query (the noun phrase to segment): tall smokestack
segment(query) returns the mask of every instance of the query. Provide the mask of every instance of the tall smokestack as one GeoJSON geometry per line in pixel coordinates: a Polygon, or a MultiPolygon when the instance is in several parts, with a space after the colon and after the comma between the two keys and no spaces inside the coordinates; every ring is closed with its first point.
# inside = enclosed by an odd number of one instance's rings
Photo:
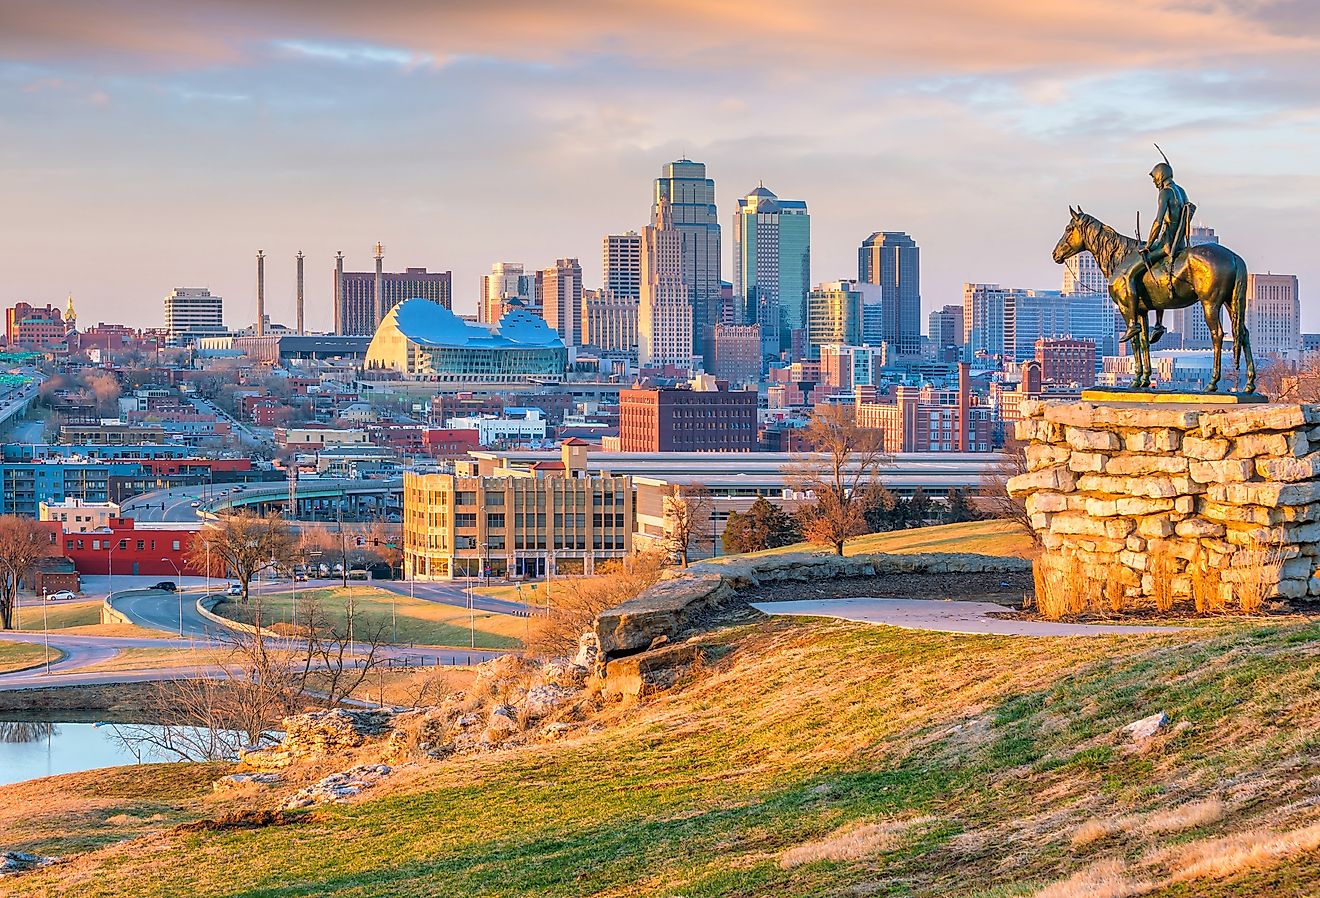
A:
{"type": "Polygon", "coordinates": [[[336,334],[341,335],[345,333],[344,329],[342,301],[343,266],[344,254],[339,250],[336,254],[336,262],[333,295],[334,330],[336,334]]]}
{"type": "Polygon", "coordinates": [[[378,242],[375,246],[375,270],[373,300],[373,332],[383,318],[383,245],[378,242]]]}
{"type": "Polygon", "coordinates": [[[296,256],[296,327],[298,335],[305,335],[304,318],[304,255],[300,250],[296,256]]]}
{"type": "Polygon", "coordinates": [[[265,330],[264,271],[264,251],[259,250],[257,256],[257,303],[256,336],[264,336],[265,330]]]}

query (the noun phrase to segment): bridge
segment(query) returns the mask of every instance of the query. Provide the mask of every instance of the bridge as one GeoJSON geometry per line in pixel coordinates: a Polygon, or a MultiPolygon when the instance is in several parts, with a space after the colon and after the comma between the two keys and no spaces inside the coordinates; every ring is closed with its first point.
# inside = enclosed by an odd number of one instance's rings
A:
{"type": "Polygon", "coordinates": [[[294,509],[290,510],[290,490],[287,483],[224,485],[199,484],[144,493],[126,501],[122,508],[124,514],[141,522],[174,522],[207,519],[235,510],[246,509],[261,513],[278,511],[291,520],[310,522],[335,521],[391,520],[401,515],[402,479],[375,480],[323,479],[298,480],[294,494],[294,509]]]}

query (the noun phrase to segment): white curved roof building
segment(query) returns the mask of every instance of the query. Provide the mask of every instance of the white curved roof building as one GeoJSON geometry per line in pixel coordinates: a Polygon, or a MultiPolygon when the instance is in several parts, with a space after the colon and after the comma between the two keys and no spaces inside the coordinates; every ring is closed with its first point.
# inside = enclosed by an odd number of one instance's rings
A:
{"type": "Polygon", "coordinates": [[[423,299],[409,299],[394,306],[381,322],[367,351],[366,368],[378,370],[393,370],[408,377],[446,382],[501,383],[562,378],[567,362],[567,350],[559,336],[543,319],[514,304],[496,325],[475,324],[463,320],[439,303],[423,299]]]}

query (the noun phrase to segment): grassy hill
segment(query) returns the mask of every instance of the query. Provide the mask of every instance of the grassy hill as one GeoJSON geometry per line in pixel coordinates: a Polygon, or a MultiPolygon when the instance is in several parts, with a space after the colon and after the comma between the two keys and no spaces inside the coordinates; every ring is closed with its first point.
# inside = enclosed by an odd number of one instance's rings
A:
{"type": "Polygon", "coordinates": [[[70,854],[94,848],[62,866],[4,883],[13,895],[148,896],[611,896],[901,895],[906,896],[1173,896],[1306,895],[1320,876],[1320,783],[1319,625],[1299,617],[1268,621],[1225,621],[1174,635],[1085,639],[986,638],[906,631],[836,622],[773,619],[711,634],[712,659],[693,684],[637,707],[603,711],[599,728],[564,742],[452,759],[405,769],[359,803],[319,809],[302,826],[179,834],[164,827],[257,799],[211,796],[209,780],[224,770],[186,765],[86,774],[13,787],[0,794],[1,847],[70,854]],[[1119,728],[1161,710],[1171,723],[1147,743],[1132,744],[1119,728]]]}
{"type": "MultiPolygon", "coordinates": [[[[880,553],[906,554],[932,552],[963,552],[1002,556],[1031,557],[1034,547],[1031,537],[1016,523],[1004,520],[986,520],[869,534],[849,539],[845,546],[845,555],[880,553]]],[[[802,542],[792,545],[747,555],[758,556],[803,551],[822,551],[821,547],[802,542]]]]}

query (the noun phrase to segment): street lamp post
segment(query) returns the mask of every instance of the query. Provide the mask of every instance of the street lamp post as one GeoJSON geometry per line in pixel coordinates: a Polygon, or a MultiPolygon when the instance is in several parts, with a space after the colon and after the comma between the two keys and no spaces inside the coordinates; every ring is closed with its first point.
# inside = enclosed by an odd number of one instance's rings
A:
{"type": "Polygon", "coordinates": [[[43,590],[43,631],[45,650],[45,670],[48,675],[51,669],[47,604],[49,596],[49,593],[43,590]]]}
{"type": "MultiPolygon", "coordinates": [[[[178,601],[178,634],[181,639],[184,635],[183,631],[182,602],[183,593],[181,588],[181,584],[176,582],[176,594],[178,601]]],[[[180,582],[183,578],[179,566],[172,559],[166,558],[160,559],[169,564],[176,572],[176,576],[180,582]]]]}

